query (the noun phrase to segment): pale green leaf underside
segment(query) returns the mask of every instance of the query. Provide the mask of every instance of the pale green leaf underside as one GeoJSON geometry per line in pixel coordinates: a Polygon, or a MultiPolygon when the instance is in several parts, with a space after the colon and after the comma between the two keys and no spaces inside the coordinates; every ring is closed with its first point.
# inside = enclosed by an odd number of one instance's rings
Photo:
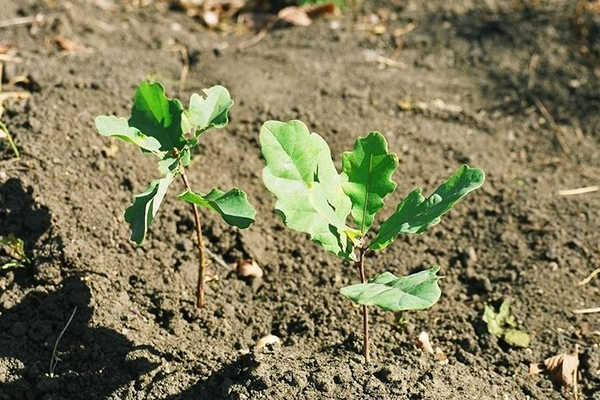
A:
{"type": "Polygon", "coordinates": [[[291,121],[287,123],[275,121],[269,121],[263,124],[260,133],[261,150],[267,165],[263,170],[263,180],[267,188],[277,199],[275,208],[288,228],[310,234],[312,239],[320,243],[324,249],[335,254],[347,257],[351,250],[348,244],[347,232],[351,230],[344,224],[351,208],[351,201],[343,191],[341,185],[348,177],[338,174],[332,161],[329,147],[323,138],[315,133],[311,134],[305,124],[300,121],[291,121]]]}
{"type": "Polygon", "coordinates": [[[183,134],[182,119],[183,107],[179,100],[166,97],[164,88],[161,84],[145,81],[140,84],[135,93],[131,116],[128,121],[128,125],[137,129],[145,135],[156,139],[160,144],[160,151],[170,151],[175,148],[180,150],[186,145],[186,140],[183,134]]]}
{"type": "Polygon", "coordinates": [[[254,208],[248,202],[246,193],[238,189],[234,188],[225,193],[218,189],[214,189],[206,195],[202,195],[187,191],[177,196],[181,199],[190,203],[202,206],[219,214],[227,224],[243,229],[247,228],[253,223],[256,212],[254,208]]]}
{"type": "Polygon", "coordinates": [[[374,215],[384,207],[383,199],[395,190],[396,185],[391,178],[398,164],[397,155],[388,152],[386,139],[378,132],[371,132],[367,137],[356,140],[353,152],[345,152],[343,156],[343,171],[348,175],[348,182],[343,183],[343,190],[350,198],[352,202],[352,215],[362,235],[366,234],[374,219],[374,215]]]}
{"type": "Polygon", "coordinates": [[[391,272],[386,272],[372,279],[367,283],[348,286],[341,289],[340,293],[357,303],[363,305],[374,305],[386,311],[420,310],[428,308],[437,302],[441,295],[441,291],[438,285],[438,275],[439,267],[436,267],[403,277],[396,277],[391,272]]]}
{"type": "Polygon", "coordinates": [[[225,127],[228,123],[228,114],[229,110],[234,103],[231,99],[229,92],[225,87],[217,85],[203,90],[206,95],[206,98],[194,93],[191,97],[189,109],[185,111],[185,115],[193,130],[198,134],[203,132],[212,127],[219,128],[225,127]]]}
{"type": "Polygon", "coordinates": [[[479,187],[483,184],[485,176],[481,169],[473,168],[463,165],[450,179],[443,184],[430,196],[426,199],[421,193],[421,189],[415,189],[403,200],[399,203],[395,211],[381,226],[376,236],[368,247],[373,250],[380,250],[388,246],[398,234],[404,234],[421,233],[428,228],[440,222],[441,216],[451,209],[456,202],[471,191],[479,187]]]}
{"type": "Polygon", "coordinates": [[[139,245],[143,244],[149,227],[153,220],[157,212],[169,186],[174,178],[174,174],[170,171],[164,178],[151,182],[147,190],[140,194],[135,196],[134,204],[127,208],[125,215],[125,221],[129,223],[132,231],[131,236],[131,240],[135,242],[139,245]]]}
{"type": "Polygon", "coordinates": [[[129,143],[134,144],[147,151],[159,155],[161,146],[157,139],[145,135],[135,128],[130,126],[125,118],[118,118],[114,116],[98,116],[95,120],[95,124],[98,131],[102,136],[115,137],[129,143]]]}

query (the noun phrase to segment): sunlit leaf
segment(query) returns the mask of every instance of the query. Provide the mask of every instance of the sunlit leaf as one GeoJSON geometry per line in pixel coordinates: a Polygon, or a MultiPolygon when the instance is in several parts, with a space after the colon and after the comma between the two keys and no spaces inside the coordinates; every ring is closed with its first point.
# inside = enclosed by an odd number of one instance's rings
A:
{"type": "Polygon", "coordinates": [[[268,121],[262,127],[260,133],[261,150],[267,165],[263,170],[263,180],[268,190],[277,197],[275,208],[287,226],[297,231],[310,234],[312,239],[318,242],[328,251],[341,256],[347,257],[351,250],[347,234],[353,231],[344,224],[351,208],[351,201],[342,189],[342,183],[347,180],[346,175],[337,172],[333,163],[328,145],[320,135],[309,132],[307,127],[300,121],[291,121],[287,123],[275,121],[268,121]]]}
{"type": "Polygon", "coordinates": [[[132,231],[131,236],[131,240],[135,242],[139,245],[143,245],[148,229],[152,222],[157,212],[169,186],[172,182],[174,178],[173,172],[168,172],[164,178],[151,182],[146,191],[136,196],[133,204],[125,211],[125,221],[129,223],[132,231]]]}
{"type": "Polygon", "coordinates": [[[421,189],[414,190],[403,200],[399,203],[395,211],[381,226],[376,236],[368,247],[373,250],[380,250],[388,246],[395,238],[399,234],[421,233],[428,228],[440,222],[441,216],[450,210],[456,202],[471,191],[481,186],[485,177],[484,172],[480,169],[462,165],[450,179],[443,184],[430,196],[426,199],[421,193],[421,189]]]}
{"type": "Polygon", "coordinates": [[[357,303],[363,305],[374,305],[386,311],[419,310],[425,309],[430,307],[437,302],[441,294],[441,291],[438,285],[438,275],[439,267],[435,267],[430,269],[403,277],[396,277],[391,272],[386,272],[372,279],[367,283],[348,286],[341,289],[340,293],[357,303]]]}
{"type": "Polygon", "coordinates": [[[214,189],[206,195],[202,195],[187,191],[179,195],[179,198],[185,201],[202,206],[217,213],[230,225],[243,229],[247,228],[253,223],[256,212],[254,208],[248,202],[246,193],[238,189],[234,188],[225,193],[218,189],[214,189]]]}
{"type": "Polygon", "coordinates": [[[383,199],[395,190],[396,185],[391,178],[398,164],[398,160],[396,155],[387,151],[387,143],[384,137],[378,132],[371,132],[367,137],[356,140],[353,152],[345,152],[343,156],[343,171],[348,175],[348,182],[343,183],[343,190],[350,198],[352,202],[352,215],[360,232],[364,235],[372,224],[374,216],[384,205],[383,199]]]}
{"type": "Polygon", "coordinates": [[[175,149],[181,150],[186,145],[186,140],[183,134],[182,119],[183,107],[179,100],[166,97],[164,88],[161,84],[144,81],[139,86],[134,96],[134,102],[131,113],[131,117],[128,121],[129,126],[137,129],[145,135],[156,139],[160,144],[160,150],[166,152],[175,149]]]}
{"type": "Polygon", "coordinates": [[[228,111],[234,103],[227,89],[222,86],[217,85],[203,90],[207,97],[203,97],[195,93],[191,96],[189,109],[185,111],[185,115],[191,127],[197,135],[213,127],[218,128],[222,128],[226,126],[228,122],[228,111]]]}
{"type": "Polygon", "coordinates": [[[149,152],[160,154],[160,148],[161,146],[157,139],[145,135],[137,129],[130,126],[125,118],[118,118],[114,116],[98,116],[95,120],[95,124],[98,131],[102,136],[115,137],[129,143],[134,144],[149,152]]]}

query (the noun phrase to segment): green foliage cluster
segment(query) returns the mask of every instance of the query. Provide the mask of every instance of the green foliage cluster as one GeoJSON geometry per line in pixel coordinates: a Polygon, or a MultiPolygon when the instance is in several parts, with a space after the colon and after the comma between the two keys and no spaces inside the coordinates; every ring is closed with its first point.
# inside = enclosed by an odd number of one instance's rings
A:
{"type": "MultiPolygon", "coordinates": [[[[384,198],[394,192],[396,185],[392,177],[398,165],[397,154],[389,153],[386,139],[377,131],[355,141],[354,151],[343,153],[342,172],[338,173],[333,163],[330,150],[324,139],[316,133],[310,133],[306,125],[299,121],[282,122],[270,120],[263,125],[260,134],[261,148],[267,165],[263,172],[263,179],[266,186],[277,199],[275,208],[287,227],[297,231],[307,233],[326,250],[345,259],[359,261],[361,253],[372,250],[379,251],[390,245],[397,235],[420,233],[439,222],[442,215],[451,209],[458,200],[481,185],[485,178],[482,170],[464,165],[432,194],[425,199],[421,189],[415,189],[398,204],[395,211],[379,228],[372,239],[367,244],[367,237],[376,215],[384,206],[384,198]],[[349,227],[345,222],[350,214],[355,223],[355,227],[349,227]]],[[[397,278],[388,271],[368,282],[343,288],[340,292],[360,305],[375,305],[386,310],[424,309],[430,306],[438,300],[440,294],[436,274],[438,267],[405,278],[397,278]]]]}
{"type": "MultiPolygon", "coordinates": [[[[132,233],[131,239],[139,245],[143,244],[149,227],[153,220],[168,189],[177,176],[184,174],[184,170],[191,162],[191,150],[198,145],[200,136],[211,128],[224,128],[228,123],[228,112],[233,103],[226,88],[218,85],[204,90],[206,97],[195,94],[191,95],[189,108],[185,109],[178,99],[169,99],[165,94],[164,87],[158,83],[145,81],[141,83],[136,92],[129,120],[112,116],[98,116],[95,121],[98,132],[102,135],[117,138],[140,147],[143,153],[150,154],[158,158],[158,170],[163,177],[151,182],[146,191],[136,196],[134,204],[125,211],[125,220],[130,224],[132,233]]],[[[205,195],[194,193],[189,189],[179,195],[180,199],[203,207],[220,215],[226,223],[241,228],[247,228],[254,220],[255,210],[248,202],[246,194],[241,190],[235,188],[225,192],[215,188],[205,195]]]]}
{"type": "MultiPolygon", "coordinates": [[[[260,131],[260,145],[266,164],[262,175],[265,186],[276,198],[275,209],[287,227],[307,234],[327,251],[354,263],[359,272],[361,283],[342,288],[340,293],[363,306],[363,325],[365,333],[365,356],[368,362],[368,327],[367,306],[377,306],[384,310],[393,311],[426,309],[438,300],[441,293],[438,283],[438,266],[400,278],[387,271],[367,281],[364,269],[364,257],[367,252],[384,250],[399,234],[419,234],[435,224],[464,196],[482,185],[485,176],[482,170],[464,165],[426,198],[420,188],[414,190],[398,203],[393,213],[372,233],[372,228],[379,212],[384,208],[384,199],[395,191],[397,186],[393,180],[398,164],[398,156],[388,151],[387,141],[378,131],[356,140],[353,151],[343,153],[341,173],[337,170],[332,160],[330,148],[322,137],[309,131],[302,121],[266,121],[260,131]],[[355,225],[348,226],[350,216],[355,225]]],[[[136,90],[130,119],[99,115],[96,119],[96,126],[100,134],[117,138],[140,147],[143,153],[155,156],[161,177],[151,182],[146,191],[136,196],[133,204],[125,211],[125,219],[131,226],[131,240],[141,245],[168,189],[177,176],[181,176],[186,188],[178,197],[193,205],[200,258],[198,293],[198,307],[203,306],[204,260],[200,218],[196,206],[202,207],[220,215],[225,222],[242,229],[254,223],[255,211],[244,192],[236,188],[225,191],[213,189],[205,195],[193,192],[184,171],[190,163],[192,149],[197,146],[201,135],[211,128],[224,128],[228,122],[228,112],[233,103],[226,88],[218,85],[203,91],[206,96],[192,95],[187,109],[179,100],[168,98],[161,84],[145,81],[136,90]]]]}

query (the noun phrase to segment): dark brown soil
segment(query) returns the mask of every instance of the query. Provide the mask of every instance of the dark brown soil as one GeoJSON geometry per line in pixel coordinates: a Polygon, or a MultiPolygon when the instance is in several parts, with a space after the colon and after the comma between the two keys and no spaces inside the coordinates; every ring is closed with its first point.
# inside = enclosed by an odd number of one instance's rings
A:
{"type": "Polygon", "coordinates": [[[25,156],[13,161],[9,146],[0,142],[0,235],[13,233],[23,238],[35,264],[27,269],[0,271],[0,399],[569,399],[573,396],[544,376],[529,376],[528,364],[579,347],[582,399],[600,399],[600,314],[574,315],[571,310],[599,306],[600,278],[578,288],[575,284],[599,266],[600,192],[568,197],[556,195],[557,190],[597,185],[600,174],[600,73],[598,67],[600,17],[589,12],[577,20],[574,4],[548,1],[451,2],[442,0],[366,3],[360,15],[343,17],[337,30],[324,20],[308,28],[277,29],[253,47],[236,50],[234,44],[251,38],[213,34],[182,13],[152,6],[105,11],[90,1],[0,0],[0,20],[43,13],[50,22],[32,31],[27,25],[0,29],[0,43],[16,45],[24,63],[6,66],[6,78],[28,74],[35,82],[30,100],[5,102],[4,120],[25,156]],[[368,259],[369,275],[388,269],[399,275],[440,264],[444,275],[442,300],[428,311],[396,315],[372,309],[373,364],[362,364],[359,310],[337,293],[341,286],[358,281],[354,269],[322,251],[304,235],[288,232],[272,210],[274,200],[262,186],[258,130],[264,120],[301,118],[330,142],[336,163],[358,136],[379,129],[400,156],[397,196],[385,206],[389,213],[401,195],[420,185],[430,192],[463,162],[483,168],[488,175],[484,187],[460,203],[441,223],[422,236],[401,237],[390,248],[368,259]],[[154,161],[134,148],[99,136],[92,125],[95,115],[113,113],[126,117],[134,87],[152,73],[175,95],[182,63],[174,44],[186,45],[192,61],[184,97],[213,84],[227,85],[236,101],[228,129],[208,133],[188,175],[197,191],[238,186],[246,190],[259,213],[256,224],[245,232],[226,227],[216,216],[204,213],[207,247],[233,265],[240,258],[253,257],[266,271],[262,282],[245,283],[216,264],[210,268],[220,279],[208,283],[208,307],[198,312],[193,305],[197,261],[193,246],[193,224],[189,207],[171,197],[165,201],[143,248],[132,245],[122,212],[156,175],[154,161]],[[497,304],[509,299],[518,318],[533,337],[529,350],[510,349],[486,332],[481,317],[485,303],[497,304]],[[412,22],[419,27],[404,36],[398,67],[383,68],[365,60],[365,50],[389,56],[395,48],[392,32],[412,22]],[[450,360],[445,366],[417,348],[416,336],[425,329],[450,360]],[[363,30],[368,13],[380,11],[389,29],[382,36],[363,30]],[[59,34],[83,44],[87,50],[67,55],[51,42],[59,34]],[[49,373],[53,345],[75,307],[75,317],[57,347],[60,360],[52,377],[49,373]],[[281,344],[261,351],[251,350],[257,340],[268,333],[281,337],[281,344]],[[401,111],[396,102],[408,99],[430,105],[401,111]],[[557,128],[539,111],[541,103],[554,118],[557,128]],[[562,130],[567,150],[556,140],[562,130]],[[224,41],[233,45],[216,53],[224,41]]]}

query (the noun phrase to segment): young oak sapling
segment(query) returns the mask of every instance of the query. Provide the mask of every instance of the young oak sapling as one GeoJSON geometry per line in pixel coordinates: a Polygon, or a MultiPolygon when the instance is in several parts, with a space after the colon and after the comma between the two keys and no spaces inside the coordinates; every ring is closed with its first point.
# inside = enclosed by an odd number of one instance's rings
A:
{"type": "Polygon", "coordinates": [[[199,268],[196,305],[199,309],[205,305],[204,285],[207,263],[205,255],[198,205],[220,214],[224,221],[230,225],[243,229],[248,227],[254,222],[255,210],[248,202],[246,193],[236,188],[224,192],[218,189],[212,189],[208,194],[204,195],[193,192],[185,171],[191,160],[191,150],[198,145],[200,136],[210,128],[224,128],[228,122],[228,112],[233,103],[226,88],[218,85],[204,90],[206,97],[195,94],[191,95],[189,108],[185,109],[179,100],[166,97],[164,87],[158,83],[145,81],[140,84],[135,93],[130,118],[126,119],[113,116],[98,116],[95,121],[98,132],[102,135],[117,138],[140,147],[143,153],[158,156],[158,169],[162,177],[151,182],[146,191],[136,196],[133,204],[125,211],[125,221],[129,223],[132,231],[131,240],[141,246],[170,184],[180,175],[186,190],[177,197],[192,204],[199,257],[199,268]]]}
{"type": "Polygon", "coordinates": [[[376,215],[384,206],[383,199],[397,188],[391,177],[398,166],[397,154],[388,152],[386,139],[376,131],[356,141],[353,151],[343,153],[342,173],[338,173],[332,160],[330,150],[325,140],[316,133],[310,133],[305,124],[300,121],[281,122],[268,120],[260,130],[260,145],[267,165],[263,170],[263,180],[268,190],[277,198],[275,209],[288,228],[308,234],[326,250],[354,263],[362,283],[341,288],[341,293],[362,306],[363,324],[363,354],[366,362],[370,362],[368,306],[373,305],[387,311],[420,310],[428,308],[440,299],[441,291],[438,285],[437,267],[402,277],[385,272],[367,281],[364,266],[365,253],[385,249],[397,235],[420,233],[440,222],[440,217],[452,208],[457,201],[471,191],[481,186],[484,180],[484,171],[463,165],[429,197],[425,198],[419,189],[414,190],[398,204],[395,211],[379,228],[374,238],[368,240],[367,235],[376,215]],[[347,215],[352,215],[356,228],[346,226],[347,215]]]}

